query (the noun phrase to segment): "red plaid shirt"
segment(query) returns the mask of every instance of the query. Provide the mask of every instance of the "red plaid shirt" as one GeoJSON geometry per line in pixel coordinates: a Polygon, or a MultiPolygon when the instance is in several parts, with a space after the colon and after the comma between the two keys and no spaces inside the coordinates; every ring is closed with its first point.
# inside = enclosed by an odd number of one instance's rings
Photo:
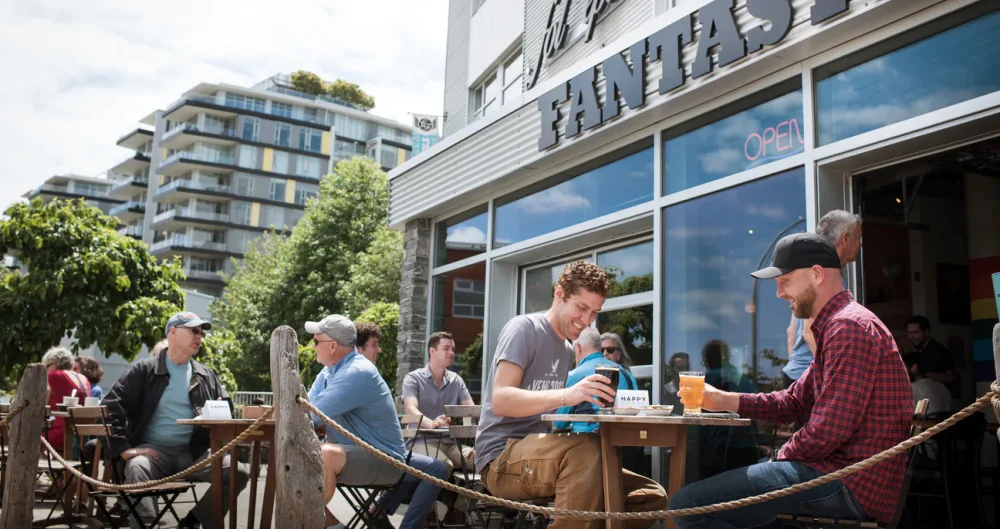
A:
{"type": "MultiPolygon", "coordinates": [[[[831,473],[892,447],[908,437],[914,406],[910,381],[891,333],[873,313],[854,301],[850,291],[845,291],[833,297],[817,315],[811,328],[816,338],[817,350],[813,362],[798,381],[786,390],[765,394],[744,394],[740,396],[739,413],[744,416],[770,422],[806,424],[780,449],[778,460],[800,461],[824,473],[831,473]]],[[[880,522],[891,522],[905,473],[905,457],[901,455],[841,479],[868,515],[880,522]]]]}

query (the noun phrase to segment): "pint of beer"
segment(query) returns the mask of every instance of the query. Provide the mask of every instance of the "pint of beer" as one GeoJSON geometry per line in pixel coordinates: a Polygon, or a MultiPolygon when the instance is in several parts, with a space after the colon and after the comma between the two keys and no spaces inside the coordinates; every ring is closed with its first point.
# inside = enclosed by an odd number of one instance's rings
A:
{"type": "Polygon", "coordinates": [[[679,373],[679,387],[678,395],[684,405],[684,414],[696,414],[701,412],[702,403],[705,386],[705,372],[684,371],[679,373]]]}
{"type": "MultiPolygon", "coordinates": [[[[609,379],[611,382],[608,386],[614,391],[616,391],[618,387],[620,373],[618,367],[603,365],[595,368],[595,374],[603,376],[609,379]]],[[[614,400],[610,401],[604,397],[600,397],[601,402],[604,404],[604,408],[598,408],[598,414],[613,414],[614,400]]]]}

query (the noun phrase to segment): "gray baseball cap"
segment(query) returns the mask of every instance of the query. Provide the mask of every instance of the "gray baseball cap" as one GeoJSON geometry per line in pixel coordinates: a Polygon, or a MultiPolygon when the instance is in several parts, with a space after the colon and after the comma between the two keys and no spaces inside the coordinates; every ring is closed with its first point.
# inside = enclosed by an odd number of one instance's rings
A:
{"type": "Polygon", "coordinates": [[[204,330],[212,330],[212,325],[210,322],[203,320],[194,313],[192,312],[180,312],[173,315],[168,321],[165,330],[167,334],[174,327],[186,327],[191,328],[196,327],[200,327],[204,330]]]}
{"type": "Polygon", "coordinates": [[[357,337],[356,327],[351,320],[344,316],[335,314],[326,317],[319,322],[309,321],[305,323],[305,331],[313,335],[323,333],[343,346],[353,347],[356,345],[357,337]]]}

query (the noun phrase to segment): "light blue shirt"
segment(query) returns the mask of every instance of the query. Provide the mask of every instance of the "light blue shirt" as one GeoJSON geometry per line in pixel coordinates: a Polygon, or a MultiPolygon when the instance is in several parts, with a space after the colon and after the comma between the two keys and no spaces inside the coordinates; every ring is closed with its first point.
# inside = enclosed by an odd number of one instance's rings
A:
{"type": "MultiPolygon", "coordinates": [[[[318,374],[309,394],[309,400],[325,414],[349,431],[380,450],[393,456],[400,461],[404,461],[405,448],[391,392],[373,364],[354,350],[334,365],[325,368],[318,374]]],[[[354,444],[327,425],[327,442],[349,445],[354,444]]],[[[319,417],[313,414],[313,422],[318,426],[322,424],[319,417]]]]}
{"type": "Polygon", "coordinates": [[[176,364],[168,356],[165,363],[170,379],[146,430],[144,438],[144,442],[166,447],[175,447],[188,446],[194,427],[189,425],[176,424],[178,419],[193,419],[195,415],[190,401],[189,390],[192,373],[192,366],[190,361],[180,365],[176,364]]]}
{"type": "Polygon", "coordinates": [[[802,376],[813,360],[813,354],[803,336],[804,326],[804,319],[795,318],[795,341],[792,349],[789,355],[789,361],[783,369],[783,372],[789,376],[792,380],[797,380],[802,376]]]}
{"type": "MultiPolygon", "coordinates": [[[[576,368],[569,371],[565,388],[571,387],[588,376],[595,374],[597,366],[614,366],[619,368],[620,372],[618,384],[618,390],[638,389],[636,381],[631,373],[618,364],[605,358],[602,353],[598,351],[590,354],[583,359],[576,368]]],[[[570,429],[575,433],[594,433],[598,431],[599,423],[556,421],[552,426],[558,430],[570,429]]],[[[556,414],[596,414],[598,409],[597,404],[584,402],[574,406],[566,406],[558,408],[556,414]]]]}

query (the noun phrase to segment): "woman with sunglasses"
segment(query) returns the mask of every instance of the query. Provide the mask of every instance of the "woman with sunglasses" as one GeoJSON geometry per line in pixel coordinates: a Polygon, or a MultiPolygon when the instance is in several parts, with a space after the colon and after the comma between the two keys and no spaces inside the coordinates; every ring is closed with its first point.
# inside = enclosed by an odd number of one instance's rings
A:
{"type": "Polygon", "coordinates": [[[625,347],[622,339],[618,334],[609,332],[601,335],[602,345],[602,351],[605,358],[619,364],[627,371],[631,372],[632,361],[625,347]]]}

